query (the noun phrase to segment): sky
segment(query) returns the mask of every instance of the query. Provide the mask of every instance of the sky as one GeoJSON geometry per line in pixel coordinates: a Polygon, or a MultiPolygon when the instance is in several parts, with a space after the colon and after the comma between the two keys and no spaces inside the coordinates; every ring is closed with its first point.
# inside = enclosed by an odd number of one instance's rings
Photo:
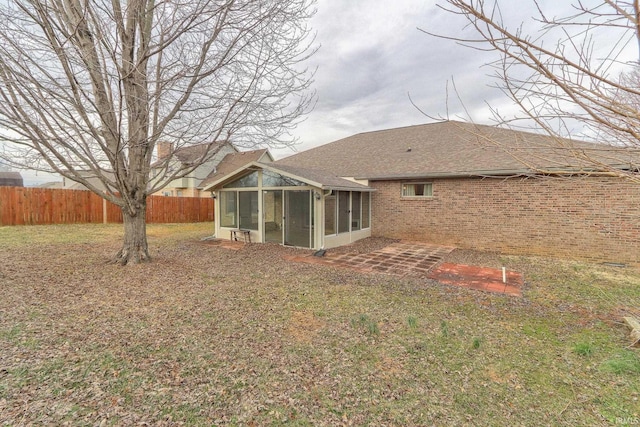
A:
{"type": "MultiPolygon", "coordinates": [[[[514,107],[498,89],[489,86],[495,81],[487,75],[492,71],[483,65],[496,58],[496,53],[476,51],[459,45],[452,41],[440,39],[421,32],[418,28],[438,34],[459,35],[464,34],[465,21],[436,7],[436,0],[368,0],[364,2],[352,0],[317,0],[317,12],[311,22],[319,49],[307,65],[316,70],[313,87],[317,93],[317,105],[293,133],[301,142],[293,149],[273,150],[274,157],[279,158],[358,133],[428,123],[434,120],[428,116],[474,121],[478,123],[493,124],[488,104],[505,112],[514,107]],[[452,81],[456,84],[457,96],[452,89],[452,81]],[[419,108],[412,105],[409,96],[419,108]]],[[[532,28],[534,11],[532,0],[522,1],[503,1],[503,14],[513,23],[532,28]]],[[[564,16],[571,1],[542,0],[538,1],[551,16],[564,16]]],[[[22,172],[27,186],[53,179],[47,175],[22,172]]]]}
{"type": "MultiPolygon", "coordinates": [[[[425,113],[437,115],[446,113],[447,100],[446,93],[447,82],[455,75],[456,85],[468,86],[472,77],[483,74],[479,69],[482,58],[469,62],[464,48],[457,49],[454,43],[432,37],[418,30],[445,31],[450,18],[437,8],[433,1],[396,0],[392,2],[381,0],[370,0],[365,3],[348,0],[318,0],[317,13],[311,21],[321,48],[310,61],[311,67],[317,67],[314,87],[317,92],[318,100],[314,109],[294,133],[302,142],[295,149],[302,150],[361,132],[425,123],[431,120],[411,104],[410,97],[425,113]]],[[[479,87],[475,95],[488,94],[484,87],[479,87]]],[[[276,151],[276,156],[281,157],[293,151],[276,151]]]]}
{"type": "MultiPolygon", "coordinates": [[[[494,124],[489,105],[503,113],[515,111],[514,105],[497,89],[490,86],[496,82],[489,75],[493,71],[483,65],[499,57],[496,53],[476,50],[426,34],[417,28],[433,33],[454,36],[475,34],[472,29],[465,29],[465,20],[435,6],[446,2],[431,0],[368,0],[362,3],[351,0],[318,0],[317,13],[312,22],[321,48],[310,62],[318,68],[314,83],[318,96],[318,104],[294,133],[302,142],[294,148],[300,151],[358,133],[434,122],[433,117],[445,117],[485,124],[494,124]],[[419,109],[412,105],[408,95],[419,109]],[[456,94],[451,83],[455,82],[456,94]]],[[[536,34],[539,25],[531,18],[537,14],[532,0],[500,1],[503,15],[511,28],[520,25],[536,34]]],[[[567,16],[574,1],[538,0],[547,16],[567,16]]],[[[292,154],[292,150],[274,152],[277,158],[292,154]]],[[[603,2],[592,0],[582,0],[585,5],[603,2]]]]}
{"type": "MultiPolygon", "coordinates": [[[[348,0],[318,0],[318,10],[312,22],[321,48],[310,62],[316,67],[315,86],[318,97],[317,105],[295,132],[302,143],[295,148],[300,151],[361,132],[393,128],[432,122],[434,117],[464,118],[463,104],[478,123],[490,123],[490,115],[484,101],[493,104],[504,102],[501,92],[489,87],[488,69],[481,67],[495,57],[495,53],[477,52],[449,40],[439,39],[420,30],[441,34],[460,35],[464,28],[464,21],[438,8],[434,1],[396,0],[369,0],[365,3],[348,0]],[[451,88],[454,81],[461,100],[457,99],[451,88]]],[[[278,158],[293,152],[289,150],[275,152],[278,158]]],[[[524,20],[531,15],[518,10],[524,20]]]]}

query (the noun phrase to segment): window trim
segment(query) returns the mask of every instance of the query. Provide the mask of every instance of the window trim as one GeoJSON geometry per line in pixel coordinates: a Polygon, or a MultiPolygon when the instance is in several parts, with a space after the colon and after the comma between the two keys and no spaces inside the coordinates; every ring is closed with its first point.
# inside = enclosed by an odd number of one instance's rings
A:
{"type": "Polygon", "coordinates": [[[361,192],[361,230],[371,229],[371,192],[361,192]],[[364,209],[365,201],[365,197],[367,201],[367,208],[366,223],[365,220],[364,209]],[[366,224],[366,227],[363,225],[366,224]]]}
{"type": "MultiPolygon", "coordinates": [[[[256,188],[239,188],[235,189],[227,189],[219,190],[218,195],[218,203],[220,214],[220,228],[240,228],[255,231],[259,230],[260,212],[262,211],[258,205],[258,221],[254,227],[253,223],[248,226],[241,224],[241,193],[247,194],[252,193],[260,193],[256,188]],[[227,198],[229,194],[234,194],[234,203],[227,204],[228,200],[227,198]],[[224,218],[233,218],[233,224],[231,225],[224,221],[224,218]],[[231,216],[227,209],[230,204],[233,208],[233,215],[231,216]]],[[[259,206],[260,198],[259,194],[258,194],[257,202],[259,206]]],[[[250,215],[253,215],[252,210],[249,210],[250,215]]]]}
{"type": "Polygon", "coordinates": [[[429,199],[433,198],[433,182],[402,182],[400,190],[401,190],[401,199],[429,199]],[[405,195],[405,185],[430,185],[431,190],[429,195],[405,195]]]}

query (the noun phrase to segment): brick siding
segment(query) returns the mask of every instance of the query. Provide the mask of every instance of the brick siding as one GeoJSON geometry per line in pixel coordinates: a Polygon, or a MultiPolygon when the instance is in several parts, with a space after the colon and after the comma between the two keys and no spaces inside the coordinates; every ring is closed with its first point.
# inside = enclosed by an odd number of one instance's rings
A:
{"type": "Polygon", "coordinates": [[[372,197],[372,235],[422,241],[465,248],[495,251],[510,254],[526,254],[638,264],[640,260],[640,189],[638,185],[615,178],[584,178],[576,179],[548,178],[526,179],[467,178],[463,179],[440,179],[416,181],[433,183],[433,198],[401,198],[401,181],[377,181],[369,184],[377,190],[372,197]]]}

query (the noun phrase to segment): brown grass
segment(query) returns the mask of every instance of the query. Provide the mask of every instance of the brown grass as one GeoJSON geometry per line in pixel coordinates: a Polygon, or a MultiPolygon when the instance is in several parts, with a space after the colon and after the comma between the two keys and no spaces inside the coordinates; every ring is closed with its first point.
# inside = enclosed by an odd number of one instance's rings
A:
{"type": "Polygon", "coordinates": [[[154,263],[124,267],[104,265],[119,247],[120,227],[98,225],[0,228],[0,301],[0,425],[488,425],[625,425],[639,419],[640,373],[637,350],[628,349],[628,332],[619,319],[640,305],[640,273],[634,269],[622,269],[536,258],[490,256],[491,261],[525,273],[527,285],[522,299],[452,288],[419,278],[405,279],[289,262],[282,257],[299,251],[272,245],[248,245],[236,251],[198,240],[211,234],[211,224],[196,225],[155,225],[148,228],[154,263]]]}

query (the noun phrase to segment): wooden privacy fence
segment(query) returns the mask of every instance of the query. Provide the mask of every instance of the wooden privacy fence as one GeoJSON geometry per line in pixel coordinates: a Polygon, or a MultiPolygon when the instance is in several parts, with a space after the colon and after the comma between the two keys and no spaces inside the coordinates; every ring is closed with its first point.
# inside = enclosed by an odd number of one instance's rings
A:
{"type": "MultiPolygon", "coordinates": [[[[83,190],[50,189],[36,188],[10,187],[0,187],[0,226],[19,225],[86,223],[122,223],[122,214],[120,208],[89,191],[83,190]]],[[[147,199],[147,207],[146,218],[148,223],[169,223],[200,222],[213,221],[214,215],[214,207],[213,200],[208,198],[150,196],[147,199]]]]}

